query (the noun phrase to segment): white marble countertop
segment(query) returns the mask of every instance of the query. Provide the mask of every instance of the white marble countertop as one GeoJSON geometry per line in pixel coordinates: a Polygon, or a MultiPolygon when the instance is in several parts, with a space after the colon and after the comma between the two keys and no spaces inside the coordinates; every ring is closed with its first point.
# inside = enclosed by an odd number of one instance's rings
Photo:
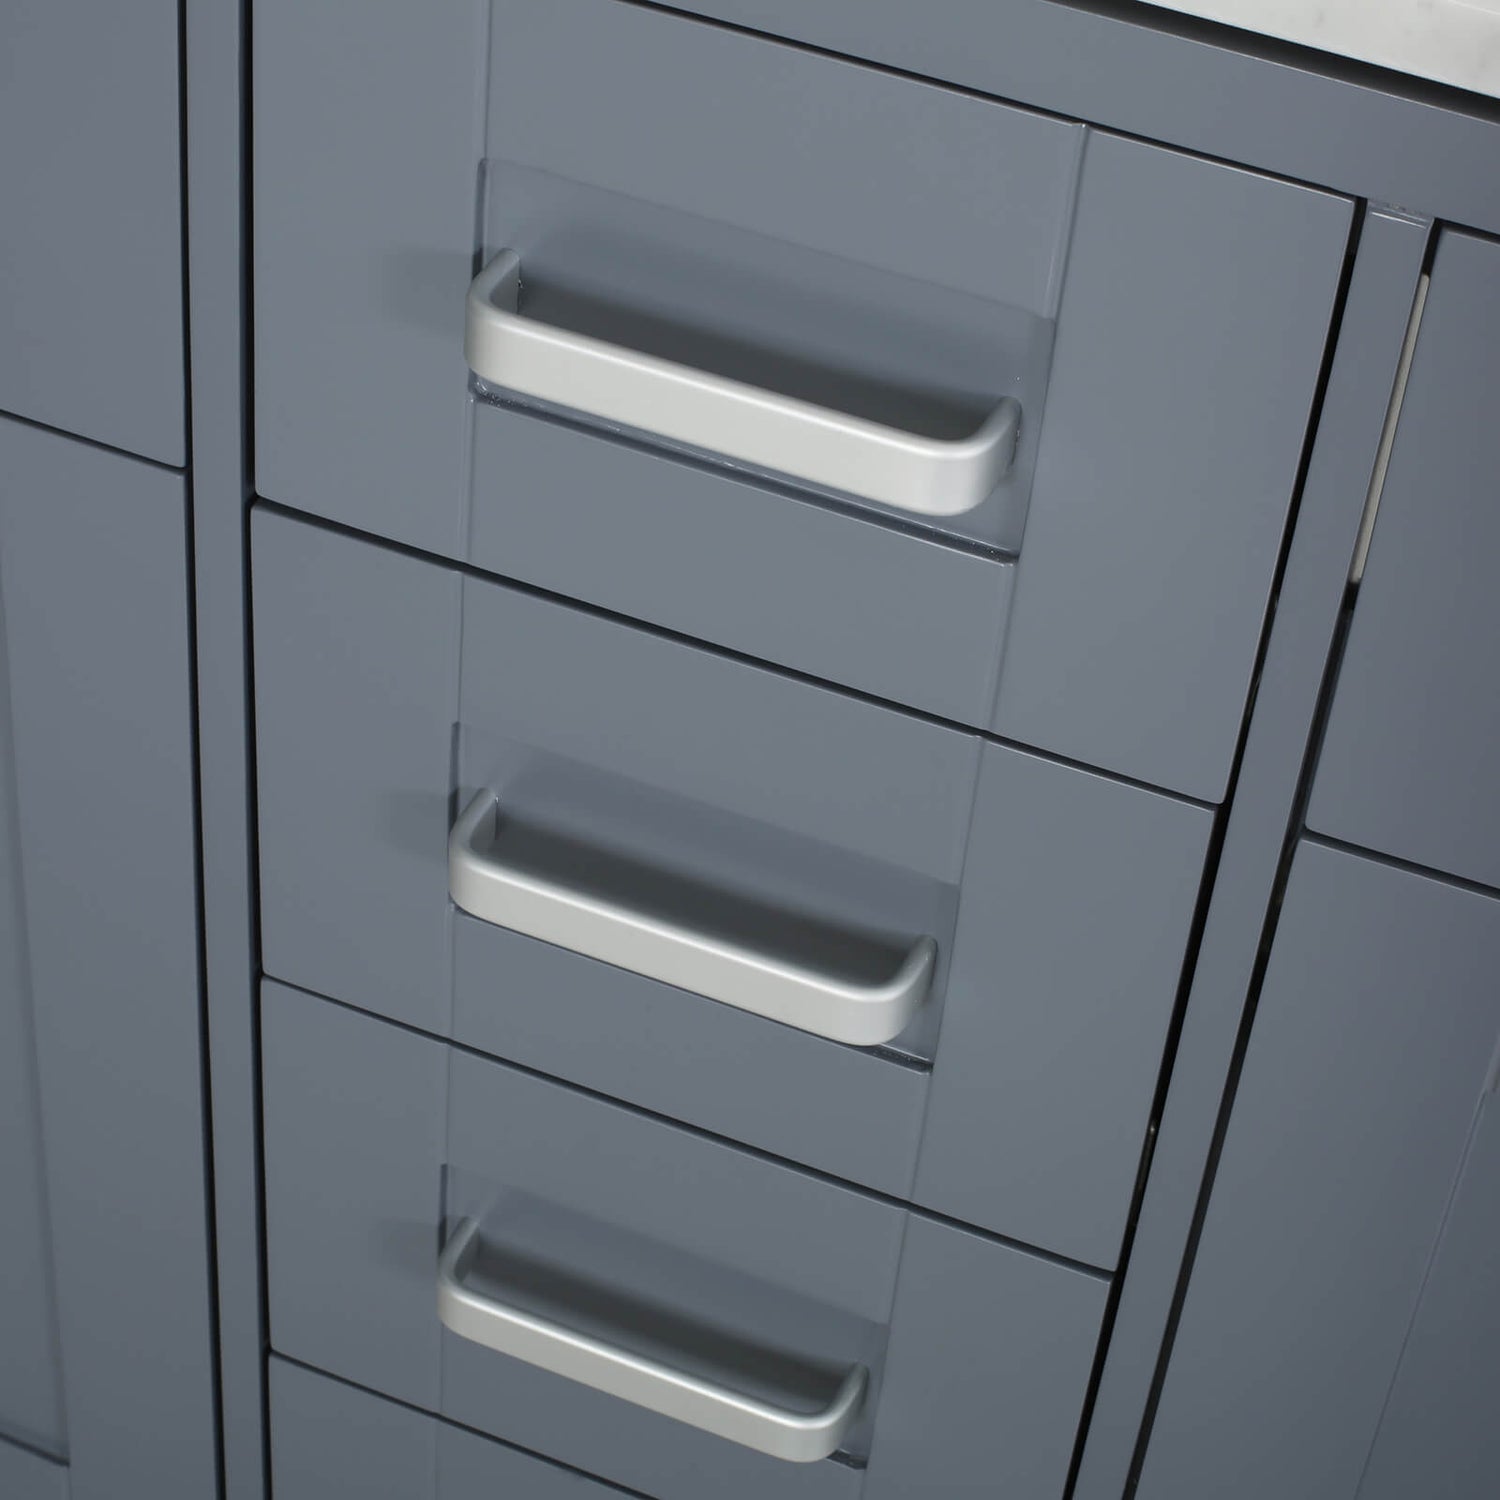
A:
{"type": "Polygon", "coordinates": [[[1147,0],[1157,6],[1222,22],[1500,98],[1500,0],[1147,0]]]}

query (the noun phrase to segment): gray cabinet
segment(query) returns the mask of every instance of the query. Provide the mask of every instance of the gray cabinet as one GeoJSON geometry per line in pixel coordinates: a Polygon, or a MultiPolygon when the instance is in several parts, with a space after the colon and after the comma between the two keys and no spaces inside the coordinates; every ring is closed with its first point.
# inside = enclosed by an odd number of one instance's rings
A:
{"type": "Polygon", "coordinates": [[[5,0],[0,24],[0,410],[177,466],[186,461],[179,44],[179,6],[172,0],[5,0]]]}
{"type": "Polygon", "coordinates": [[[267,498],[669,629],[1210,802],[1224,796],[1352,222],[1347,199],[915,80],[615,0],[450,0],[427,6],[261,2],[255,32],[256,482],[267,498]],[[615,368],[652,359],[737,382],[739,411],[793,398],[831,421],[892,426],[953,456],[1002,400],[1020,404],[1019,444],[1003,479],[960,513],[861,498],[852,481],[797,479],[789,441],[760,463],[720,452],[708,426],[656,432],[645,409],[627,426],[565,379],[551,404],[467,378],[463,294],[473,272],[504,249],[519,255],[521,323],[585,340],[615,368]]]}
{"type": "Polygon", "coordinates": [[[0,1486],[4,1500],[450,1500],[487,1493],[561,1500],[1121,1499],[1390,1500],[1419,1491],[1471,1500],[1494,1489],[1497,864],[1494,553],[1500,124],[1492,111],[1167,14],[1088,3],[859,0],[180,0],[8,0],[0,17],[0,1486]],[[1374,448],[1417,263],[1432,283],[1389,455],[1374,448]],[[1363,579],[1344,571],[1369,474],[1381,501],[1363,579]],[[1324,670],[1335,618],[1352,601],[1346,652],[1324,670]]]}
{"type": "Polygon", "coordinates": [[[1489,1126],[1479,1129],[1462,1180],[1460,1171],[1478,1114],[1492,1115],[1492,1070],[1500,1028],[1500,900],[1315,844],[1303,843],[1293,866],[1138,1491],[1143,1500],[1179,1500],[1192,1495],[1318,1500],[1423,1493],[1478,1499],[1494,1487],[1483,1466],[1493,1424],[1494,1190],[1489,1126]]]}
{"type": "Polygon", "coordinates": [[[1492,886],[1500,884],[1500,681],[1494,662],[1500,635],[1500,596],[1489,562],[1500,548],[1500,500],[1496,487],[1500,434],[1494,419],[1500,379],[1500,244],[1450,229],[1441,238],[1384,482],[1308,813],[1309,827],[1353,843],[1492,886]]]}
{"type": "Polygon", "coordinates": [[[183,482],[160,469],[0,418],[0,1329],[0,1490],[11,1500],[132,1500],[212,1494],[217,1479],[199,1037],[192,734],[183,482]]]}
{"type": "Polygon", "coordinates": [[[264,511],[253,522],[262,919],[265,970],[276,977],[1102,1268],[1114,1265],[1126,1221],[1212,826],[1207,810],[412,557],[264,511]],[[609,902],[678,929],[674,954],[731,941],[753,949],[756,997],[784,990],[786,966],[826,975],[776,1014],[734,1003],[679,968],[653,968],[637,950],[606,952],[533,919],[484,919],[465,908],[450,863],[450,834],[479,794],[495,798],[504,827],[484,833],[481,862],[519,862],[561,890],[552,906],[609,902]],[[817,991],[871,990],[922,942],[936,957],[910,1021],[881,1041],[855,1045],[819,1018],[817,991]]]}
{"type": "Polygon", "coordinates": [[[1061,1494],[1105,1304],[1106,1278],[933,1219],[725,1143],[286,987],[266,985],[262,999],[270,1336],[274,1350],[664,1500],[697,1500],[709,1475],[715,1494],[738,1500],[775,1496],[897,1500],[919,1492],[1061,1494]],[[784,1449],[786,1424],[831,1414],[853,1389],[855,1405],[815,1448],[784,1449]],[[460,1234],[474,1235],[478,1255],[449,1270],[439,1263],[460,1234]],[[700,1393],[685,1415],[676,1402],[684,1384],[700,1393]],[[458,1278],[459,1322],[442,1297],[458,1278]]]}

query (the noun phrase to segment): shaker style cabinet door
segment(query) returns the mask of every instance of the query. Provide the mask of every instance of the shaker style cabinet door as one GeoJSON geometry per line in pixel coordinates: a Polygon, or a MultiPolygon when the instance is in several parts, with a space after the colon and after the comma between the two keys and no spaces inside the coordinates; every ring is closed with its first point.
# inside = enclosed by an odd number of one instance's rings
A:
{"type": "Polygon", "coordinates": [[[1449,874],[1500,887],[1500,682],[1494,666],[1500,619],[1494,560],[1500,548],[1500,425],[1495,421],[1500,378],[1500,243],[1449,230],[1440,239],[1311,800],[1307,824],[1317,831],[1449,874]]]}
{"type": "Polygon", "coordinates": [[[1496,1493],[1500,1470],[1474,1471],[1494,1456],[1496,1251],[1492,1074],[1500,1025],[1500,899],[1306,841],[1295,858],[1137,1494],[1141,1500],[1382,1500],[1426,1495],[1478,1500],[1496,1493]]]}
{"type": "Polygon", "coordinates": [[[185,462],[185,414],[178,3],[168,0],[5,0],[0,7],[0,337],[0,410],[171,465],[185,462]]]}
{"type": "Polygon", "coordinates": [[[183,483],[160,469],[0,418],[0,1494],[7,1500],[149,1500],[213,1496],[216,1464],[200,1077],[192,755],[183,483]]]}

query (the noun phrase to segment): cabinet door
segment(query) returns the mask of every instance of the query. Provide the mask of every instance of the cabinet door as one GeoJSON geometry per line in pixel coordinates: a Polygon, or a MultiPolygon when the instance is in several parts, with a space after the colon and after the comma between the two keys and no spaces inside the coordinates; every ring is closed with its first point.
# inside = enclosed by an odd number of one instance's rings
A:
{"type": "Polygon", "coordinates": [[[6,208],[0,240],[0,409],[167,463],[182,464],[185,456],[181,171],[179,109],[178,4],[173,0],[6,0],[0,7],[0,203],[6,208]]]}
{"type": "Polygon", "coordinates": [[[1405,1347],[1359,1492],[1359,1500],[1400,1500],[1420,1494],[1427,1500],[1475,1500],[1500,1492],[1500,1429],[1494,1419],[1500,1384],[1500,1117],[1499,1076],[1494,1072],[1479,1112],[1464,1167],[1405,1347]]]}
{"type": "Polygon", "coordinates": [[[1500,545],[1500,425],[1495,422],[1496,389],[1500,387],[1500,244],[1448,230],[1440,242],[1308,813],[1309,827],[1355,844],[1488,885],[1500,885],[1500,797],[1494,792],[1500,765],[1500,700],[1494,663],[1500,608],[1492,562],[1500,545]]]}
{"type": "MultiPolygon", "coordinates": [[[[1374,861],[1306,842],[1296,855],[1139,1487],[1140,1500],[1355,1500],[1405,1344],[1408,1372],[1429,1377],[1424,1392],[1398,1388],[1401,1433],[1376,1451],[1392,1479],[1398,1470],[1422,1476],[1411,1488],[1372,1487],[1373,1496],[1489,1496],[1495,1486],[1453,1487],[1453,1469],[1471,1456],[1448,1449],[1444,1434],[1494,1427],[1494,1316],[1482,1300],[1471,1303],[1463,1335],[1440,1346],[1455,1309],[1430,1291],[1417,1340],[1407,1335],[1490,1072],[1500,1017],[1500,900],[1374,861]],[[1427,1400],[1453,1404],[1453,1422],[1427,1421],[1411,1406],[1427,1400]],[[1491,1385],[1466,1412],[1465,1374],[1487,1372],[1491,1385]],[[1412,1465],[1404,1444],[1421,1445],[1423,1461],[1412,1465]]],[[[1481,1176],[1459,1203],[1446,1257],[1435,1263],[1457,1291],[1494,1285],[1495,1219],[1481,1176]],[[1487,1226],[1489,1268],[1471,1263],[1487,1226]]]]}
{"type": "Polygon", "coordinates": [[[181,480],[159,469],[0,418],[0,1330],[0,1494],[13,1500],[150,1500],[213,1495],[216,1474],[201,1102],[184,497],[181,480]]]}

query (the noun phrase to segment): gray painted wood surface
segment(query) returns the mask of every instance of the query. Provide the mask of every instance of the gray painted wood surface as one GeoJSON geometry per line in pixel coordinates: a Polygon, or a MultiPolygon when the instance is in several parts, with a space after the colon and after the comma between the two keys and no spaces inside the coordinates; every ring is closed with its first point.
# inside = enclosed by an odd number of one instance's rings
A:
{"type": "Polygon", "coordinates": [[[1095,133],[1088,142],[1031,507],[1021,555],[994,725],[1009,737],[1211,801],[1224,797],[1298,469],[1351,219],[1348,202],[1223,166],[1095,133]]]}
{"type": "MultiPolygon", "coordinates": [[[[1500,1036],[1500,901],[1306,841],[1297,851],[1138,1491],[1143,1500],[1173,1500],[1211,1492],[1228,1500],[1275,1495],[1291,1500],[1341,1500],[1355,1496],[1500,1036]]],[[[1428,1461],[1443,1465],[1455,1456],[1432,1452],[1428,1461]]]]}
{"type": "MultiPolygon", "coordinates": [[[[211,1495],[216,1484],[215,1412],[202,1116],[185,516],[182,481],[172,473],[15,422],[0,420],[0,593],[8,673],[14,842],[4,851],[19,879],[25,930],[21,954],[33,1024],[57,1315],[62,1411],[72,1500],[145,1500],[164,1495],[211,1495]]],[[[0,1362],[26,1353],[0,1343],[0,1362]]]]}
{"type": "Polygon", "coordinates": [[[1246,995],[1254,980],[1272,910],[1278,870],[1298,828],[1309,734],[1337,630],[1345,583],[1431,226],[1384,210],[1369,209],[1360,226],[1360,248],[1344,305],[1338,349],[1332,365],[1244,748],[1154,1147],[1121,1285],[1121,1294],[1075,1487],[1076,1500],[1118,1500],[1129,1481],[1185,1262],[1194,1241],[1195,1217],[1240,1033],[1246,995]]]}
{"type": "Polygon", "coordinates": [[[1493,100],[1271,38],[1126,0],[1005,0],[939,0],[918,9],[902,0],[679,0],[672,7],[1021,103],[1082,118],[1137,136],[1328,187],[1375,202],[1500,233],[1500,179],[1492,168],[1500,146],[1500,109],[1493,100]]]}
{"type": "Polygon", "coordinates": [[[1451,874],[1500,886],[1500,703],[1495,656],[1500,643],[1500,597],[1489,562],[1500,549],[1500,507],[1496,489],[1500,434],[1493,417],[1500,380],[1500,245],[1449,230],[1438,245],[1426,304],[1312,793],[1307,823],[1318,831],[1451,874]]]}
{"type": "MultiPolygon", "coordinates": [[[[1045,108],[1087,113],[1107,124],[1325,184],[1338,189],[1441,210],[1461,219],[1500,228],[1500,203],[1491,169],[1497,125],[1478,101],[1460,101],[1324,59],[1322,65],[1345,77],[1328,77],[1307,55],[1136,8],[1102,3],[1076,7],[1020,0],[1002,7],[947,0],[935,25],[932,11],[878,0],[853,6],[842,0],[802,0],[796,5],[722,3],[682,8],[709,10],[820,44],[844,48],[878,61],[989,90],[1045,108]],[[1235,44],[1275,55],[1269,63],[1234,50],[1235,44]],[[1425,93],[1459,109],[1444,110],[1418,96],[1425,93]],[[1341,119],[1344,128],[1327,130],[1329,118],[1341,119]]],[[[1196,1141],[1204,1141],[1213,1109],[1203,1102],[1216,1095],[1216,1080],[1223,1075],[1214,1038],[1230,1032],[1240,993],[1237,934],[1257,927],[1270,879],[1255,858],[1259,845],[1248,829],[1257,824],[1267,831],[1260,844],[1279,841],[1282,800],[1274,772],[1283,759],[1248,753],[1237,820],[1232,822],[1225,855],[1229,889],[1212,910],[1204,955],[1212,960],[1195,991],[1153,1179],[1119,1330],[1124,1334],[1140,1333],[1132,1321],[1136,1286],[1149,1304],[1151,1286],[1170,1283],[1175,1262],[1173,1230],[1158,1235],[1158,1203],[1169,1200],[1164,1218],[1173,1220],[1172,1203],[1190,1199],[1185,1180],[1195,1177],[1196,1141]]],[[[220,463],[210,493],[223,496],[227,504],[212,513],[226,518],[212,549],[200,545],[200,558],[211,555],[218,561],[203,574],[211,583],[202,600],[212,616],[206,638],[200,612],[200,640],[231,647],[203,655],[203,683],[222,705],[217,715],[219,752],[204,761],[218,771],[218,792],[204,802],[215,826],[230,832],[215,841],[223,898],[207,914],[231,930],[239,917],[241,938],[218,946],[230,955],[213,993],[233,996],[243,1015],[223,1004],[224,1035],[251,1018],[244,963],[236,964],[233,950],[248,951],[243,910],[227,892],[247,882],[233,870],[236,846],[243,852],[244,839],[231,833],[238,812],[233,767],[238,693],[242,692],[238,654],[232,647],[238,599],[239,468],[228,459],[239,407],[223,407],[209,423],[194,422],[198,438],[218,424],[220,463]]],[[[462,263],[472,247],[471,213],[472,183],[440,171],[430,176],[444,226],[436,257],[426,257],[427,275],[408,279],[398,297],[390,282],[379,296],[402,302],[413,348],[426,347],[436,368],[454,370],[446,342],[439,361],[430,321],[440,302],[447,318],[453,283],[468,273],[462,263]],[[427,344],[415,332],[425,326],[427,344]]],[[[809,670],[946,715],[965,717],[950,705],[966,703],[989,679],[963,676],[956,650],[934,677],[931,699],[913,696],[923,690],[912,672],[893,688],[871,668],[869,677],[858,677],[855,651],[800,658],[809,670]],[[955,686],[947,685],[950,660],[955,686]]],[[[1250,742],[1252,750],[1270,737],[1281,750],[1300,737],[1311,714],[1300,709],[1299,686],[1311,668],[1270,673],[1260,688],[1260,706],[1250,742]],[[1275,713],[1264,708],[1269,694],[1275,713]]],[[[463,18],[457,32],[443,39],[436,11],[428,6],[420,19],[408,18],[414,32],[386,58],[397,76],[427,43],[464,62],[480,54],[482,24],[477,7],[452,7],[463,18]]],[[[465,141],[478,141],[482,128],[468,99],[455,96],[426,111],[386,111],[385,127],[393,156],[418,136],[441,137],[453,124],[465,141]]],[[[1322,474],[1337,489],[1359,465],[1348,454],[1365,452],[1368,426],[1356,408],[1334,423],[1325,410],[1322,474]]],[[[711,599],[696,618],[688,613],[655,621],[793,665],[797,643],[789,634],[779,645],[773,631],[758,637],[716,632],[711,599]]],[[[337,66],[349,32],[335,21],[327,28],[321,60],[316,48],[305,53],[307,86],[359,92],[363,82],[337,66]]],[[[667,590],[642,586],[632,598],[629,585],[597,565],[594,578],[579,589],[610,607],[650,619],[649,600],[667,598],[667,590]],[[591,594],[612,584],[620,593],[591,594]]],[[[1318,630],[1320,610],[1294,589],[1291,596],[1297,630],[1280,632],[1280,658],[1305,653],[1309,662],[1321,662],[1318,630]]],[[[534,578],[549,588],[561,588],[570,574],[565,542],[543,531],[531,544],[554,572],[534,578]]],[[[338,362],[344,383],[370,390],[403,363],[368,359],[338,362]]],[[[1375,316],[1345,321],[1351,353],[1375,344],[1370,368],[1384,368],[1375,316]]],[[[218,1048],[228,1081],[244,1083],[253,1053],[247,1043],[227,1040],[218,1048]]],[[[201,174],[195,203],[208,202],[232,179],[236,158],[223,156],[218,174],[201,174]]],[[[350,431],[367,441],[393,419],[394,403],[351,419],[350,431]]],[[[373,170],[366,180],[371,189],[365,226],[373,234],[395,205],[378,200],[379,171],[373,170]]],[[[1148,1368],[1150,1339],[1116,1336],[1121,1362],[1148,1368]]],[[[245,1165],[253,1160],[247,1130],[240,1128],[235,1143],[222,1148],[224,1166],[245,1165]]],[[[245,1329],[257,1329],[252,1300],[242,1276],[238,1297],[225,1293],[245,1329]]],[[[986,626],[997,598],[977,584],[963,595],[986,626]]],[[[342,193],[350,181],[330,175],[318,180],[316,165],[309,165],[310,195],[342,193]]],[[[495,559],[482,565],[497,568],[506,545],[524,553],[525,532],[498,528],[495,559]]],[[[547,428],[567,436],[563,449],[580,453],[610,443],[564,428],[547,428]]],[[[196,337],[195,372],[216,362],[197,357],[230,348],[206,332],[196,337]]],[[[215,256],[198,251],[205,274],[233,262],[232,235],[215,256]]],[[[1396,321],[1405,316],[1397,266],[1385,279],[1396,321]]],[[[1313,591],[1319,604],[1335,609],[1337,588],[1330,574],[1313,591]]],[[[380,79],[371,96],[387,99],[405,97],[399,75],[394,86],[380,79]]],[[[199,281],[200,312],[208,313],[214,305],[210,274],[199,281]]],[[[578,503],[581,514],[596,520],[609,502],[604,498],[578,503]]],[[[230,100],[238,80],[230,70],[219,79],[219,94],[230,100]]],[[[1315,516],[1347,510],[1348,494],[1341,494],[1339,506],[1312,506],[1315,516]]],[[[1346,380],[1352,400],[1379,380],[1346,380]]],[[[653,470],[679,472],[674,462],[645,454],[653,470]]],[[[329,249],[326,270],[337,274],[348,262],[329,249]]],[[[969,576],[981,581],[994,565],[976,559],[969,576]]],[[[427,235],[427,218],[417,213],[410,239],[427,235]]],[[[193,2],[188,5],[190,34],[195,11],[201,25],[206,9],[193,2]]],[[[413,462],[413,477],[426,490],[428,471],[413,462]]],[[[244,1268],[250,1256],[231,1249],[228,1262],[244,1268]]],[[[231,1244],[241,1247],[253,1241],[253,1222],[249,1233],[238,1233],[231,1244]]],[[[227,1122],[244,1126],[246,1110],[226,1113],[227,1122]]],[[[1287,582],[1297,578],[1298,549],[1294,546],[1287,582]]],[[[1338,381],[1330,389],[1330,409],[1338,413],[1338,381]]],[[[341,106],[347,118],[361,100],[345,98],[341,106]]],[[[1107,1378],[1099,1413],[1106,1413],[1111,1385],[1107,1378]]],[[[237,1400],[232,1409],[242,1418],[251,1403],[237,1400]]],[[[684,485],[683,507],[691,507],[694,489],[684,485]]],[[[1089,1465],[1086,1459],[1080,1495],[1088,1493],[1089,1465]]],[[[505,414],[511,421],[543,427],[531,419],[505,414]]],[[[745,612],[753,612],[753,587],[745,595],[745,612]]],[[[274,51],[275,35],[267,23],[259,28],[273,38],[266,51],[274,51]]],[[[450,461],[462,480],[462,453],[450,461]]],[[[954,616],[954,636],[969,632],[954,616]]],[[[217,305],[227,310],[237,299],[220,298],[217,305]]],[[[1119,1489],[1093,1491],[1114,1500],[1119,1489]]],[[[940,547],[930,549],[948,557],[962,555],[940,547]]],[[[242,1475],[253,1469],[247,1448],[242,1475]]],[[[1283,591],[1281,613],[1288,614],[1288,593],[1283,591]]],[[[1313,476],[1320,474],[1319,453],[1315,450],[1313,476]]],[[[405,455],[392,449],[393,463],[403,463],[405,455]]],[[[1304,503],[1303,532],[1307,529],[1309,505],[1304,503]]],[[[1269,665],[1278,661],[1276,636],[1269,665]]],[[[217,360],[220,374],[234,362],[217,360]]],[[[284,232],[294,236],[299,226],[287,224],[284,232]]],[[[443,377],[461,382],[461,370],[443,377]]],[[[270,391],[266,411],[280,393],[270,391]]],[[[1310,496],[1319,494],[1310,477],[1310,496]]],[[[439,464],[450,463],[446,449],[439,464]]]]}
{"type": "MultiPolygon", "coordinates": [[[[26,916],[17,815],[8,666],[11,646],[0,593],[0,1198],[6,1206],[0,1217],[0,1329],[4,1330],[0,1368],[0,1436],[58,1461],[66,1454],[66,1439],[52,1267],[52,1251],[34,1022],[26,949],[26,916]]],[[[0,1460],[18,1468],[25,1461],[17,1448],[0,1447],[0,1460]]],[[[18,1476],[10,1484],[20,1490],[18,1476]]]]}
{"type": "MultiPolygon", "coordinates": [[[[138,0],[124,7],[107,0],[8,0],[0,13],[0,202],[5,208],[0,239],[0,410],[179,466],[186,454],[180,158],[178,7],[174,0],[138,0]]],[[[228,265],[220,295],[235,296],[236,277],[228,265]]]]}
{"type": "Polygon", "coordinates": [[[915,1191],[920,1202],[1094,1265],[1112,1266],[1122,1236],[1211,827],[1205,810],[1065,766],[272,513],[254,520],[262,908],[266,971],[273,976],[541,1069],[898,1196],[911,1195],[929,1085],[935,1112],[915,1191]],[[879,933],[936,935],[941,955],[933,996],[893,1052],[856,1050],[455,914],[448,899],[445,839],[456,809],[484,784],[545,824],[731,895],[879,933]]]}
{"type": "Polygon", "coordinates": [[[1500,1481],[1500,1437],[1494,1419],[1496,1393],[1500,1390],[1500,1146],[1500,1109],[1494,1075],[1480,1104],[1463,1167],[1424,1286],[1358,1492],[1359,1500],[1400,1500],[1419,1494],[1438,1500],[1484,1500],[1500,1481]]]}
{"type": "Polygon", "coordinates": [[[707,1474],[724,1497],[906,1495],[919,1483],[960,1495],[981,1484],[1045,1497],[1061,1493],[1104,1302],[1106,1280],[944,1224],[680,1128],[480,1058],[311,995],[268,984],[263,995],[271,1343],[291,1356],[667,1500],[696,1500],[707,1474]],[[484,1231],[656,1306],[666,1296],[679,1313],[730,1333],[755,1328],[773,1349],[871,1364],[878,1384],[872,1411],[849,1438],[859,1455],[874,1438],[868,1470],[832,1461],[787,1465],[483,1349],[442,1330],[434,1308],[435,1265],[444,1213],[483,1215],[484,1231]]]}
{"type": "Polygon", "coordinates": [[[612,0],[507,0],[494,9],[452,3],[415,21],[397,8],[265,6],[257,34],[257,487],[269,499],[1207,801],[1224,794],[1351,223],[1351,203],[1328,193],[1095,132],[1052,118],[612,0]],[[850,410],[903,419],[935,403],[973,414],[1009,392],[1024,406],[1016,472],[970,516],[926,523],[621,431],[468,399],[460,351],[463,290],[475,266],[504,246],[520,252],[529,300],[566,325],[850,410]],[[371,39],[358,68],[338,62],[349,26],[371,39]],[[432,101],[417,119],[392,118],[392,95],[432,101]],[[1058,364],[1047,384],[1060,296],[1058,364]]]}
{"type": "Polygon", "coordinates": [[[977,790],[949,988],[914,1191],[915,1201],[951,1216],[1005,1232],[1101,1267],[1116,1266],[1149,1123],[1152,1094],[1180,981],[1212,822],[1207,810],[996,746],[986,746],[977,790]]]}
{"type": "Polygon", "coordinates": [[[574,1472],[273,1356],[270,1362],[272,1423],[272,1477],[277,1500],[468,1500],[477,1494],[513,1500],[602,1500],[631,1493],[590,1480],[574,1472]]]}
{"type": "Polygon", "coordinates": [[[66,1465],[42,1457],[33,1450],[18,1447],[0,1438],[0,1492],[6,1495],[8,1500],[68,1500],[68,1481],[66,1465]]]}

